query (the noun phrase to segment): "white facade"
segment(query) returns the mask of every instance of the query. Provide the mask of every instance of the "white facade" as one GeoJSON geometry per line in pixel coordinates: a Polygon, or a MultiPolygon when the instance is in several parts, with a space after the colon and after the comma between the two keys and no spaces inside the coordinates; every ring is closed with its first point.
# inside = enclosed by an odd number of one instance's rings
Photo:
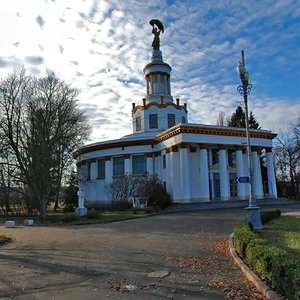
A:
{"type": "MultiPolygon", "coordinates": [[[[162,56],[160,50],[153,50],[152,62],[147,65],[144,69],[147,88],[147,93],[141,105],[132,104],[133,133],[117,140],[96,143],[85,146],[76,152],[78,169],[87,173],[86,179],[82,184],[82,189],[85,196],[86,202],[99,206],[110,204],[104,188],[114,177],[129,174],[141,175],[146,173],[155,174],[161,179],[174,202],[179,203],[209,201],[229,201],[233,199],[247,199],[249,192],[248,184],[237,182],[236,178],[246,176],[248,169],[244,143],[246,132],[244,128],[236,128],[187,123],[187,104],[181,105],[179,98],[174,102],[171,94],[170,79],[171,67],[162,61],[162,56]]],[[[277,135],[267,130],[251,130],[251,138],[253,169],[253,190],[255,198],[277,197],[276,185],[272,153],[272,139],[277,135]],[[267,178],[262,178],[260,154],[264,148],[266,152],[266,170],[267,178]]]]}

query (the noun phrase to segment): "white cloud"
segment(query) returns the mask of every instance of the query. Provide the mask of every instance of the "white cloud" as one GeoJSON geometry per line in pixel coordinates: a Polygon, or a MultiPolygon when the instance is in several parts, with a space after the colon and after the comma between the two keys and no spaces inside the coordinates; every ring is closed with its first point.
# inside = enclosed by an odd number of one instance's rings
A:
{"type": "Polygon", "coordinates": [[[252,109],[259,122],[266,128],[277,130],[277,124],[284,126],[299,116],[300,95],[296,88],[300,83],[300,75],[299,46],[297,42],[297,32],[300,12],[297,0],[257,1],[255,3],[235,0],[213,1],[177,1],[172,5],[167,6],[167,1],[156,0],[150,1],[129,0],[125,1],[111,0],[61,1],[19,0],[5,0],[0,15],[0,27],[8,29],[3,31],[0,62],[0,72],[1,78],[14,68],[23,65],[30,71],[43,74],[46,68],[56,71],[62,78],[81,89],[80,104],[86,108],[94,130],[91,138],[93,141],[122,136],[131,132],[131,102],[140,103],[146,92],[142,69],[150,61],[152,36],[149,21],[152,17],[160,19],[165,23],[165,33],[160,37],[164,60],[172,65],[172,92],[174,97],[188,103],[189,121],[210,124],[215,124],[219,111],[223,111],[228,115],[234,111],[237,104],[242,100],[235,88],[240,82],[235,70],[241,49],[245,49],[247,67],[251,74],[253,89],[250,99],[252,109]],[[280,91],[281,98],[276,95],[276,82],[287,80],[287,91],[280,91]],[[296,87],[291,91],[290,86],[296,87]]]}

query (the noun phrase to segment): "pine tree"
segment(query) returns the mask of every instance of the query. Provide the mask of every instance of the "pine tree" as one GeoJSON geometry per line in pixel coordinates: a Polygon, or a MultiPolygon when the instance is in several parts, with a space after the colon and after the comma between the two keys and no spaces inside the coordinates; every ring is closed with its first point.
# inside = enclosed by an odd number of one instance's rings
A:
{"type": "Polygon", "coordinates": [[[238,106],[236,109],[236,110],[231,116],[228,121],[227,125],[231,127],[240,127],[244,128],[246,127],[245,120],[245,114],[241,106],[238,106]]]}
{"type": "Polygon", "coordinates": [[[249,128],[252,129],[261,129],[261,127],[255,118],[254,113],[253,115],[252,111],[250,111],[249,122],[249,128]]]}
{"type": "MultiPolygon", "coordinates": [[[[236,109],[236,110],[227,121],[227,125],[231,127],[235,127],[244,128],[246,127],[245,118],[245,114],[243,108],[240,106],[239,105],[236,109]]],[[[252,129],[259,129],[261,128],[258,122],[255,118],[255,117],[251,110],[250,112],[249,121],[249,128],[252,129]]]]}

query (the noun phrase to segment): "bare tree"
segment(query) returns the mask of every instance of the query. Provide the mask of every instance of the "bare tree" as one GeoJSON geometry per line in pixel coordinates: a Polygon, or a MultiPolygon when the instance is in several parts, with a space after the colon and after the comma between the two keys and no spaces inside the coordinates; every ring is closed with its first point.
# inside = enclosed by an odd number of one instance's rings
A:
{"type": "Polygon", "coordinates": [[[275,142],[274,154],[275,164],[277,177],[281,184],[281,185],[285,185],[285,189],[288,190],[285,196],[294,197],[299,197],[300,189],[300,135],[299,126],[300,124],[296,124],[289,132],[284,134],[280,134],[277,138],[275,142]]]}
{"type": "Polygon", "coordinates": [[[217,125],[220,126],[226,126],[225,122],[226,118],[225,112],[224,111],[220,111],[222,112],[219,112],[217,120],[217,125]]]}
{"type": "Polygon", "coordinates": [[[113,181],[105,186],[108,198],[112,201],[112,206],[115,208],[128,208],[133,202],[141,204],[145,204],[145,206],[150,206],[158,208],[163,208],[167,207],[170,203],[170,198],[166,190],[161,182],[156,175],[148,175],[146,176],[126,175],[117,177],[113,179],[113,181]]]}
{"type": "Polygon", "coordinates": [[[50,199],[59,192],[63,174],[72,161],[72,153],[82,143],[89,133],[89,129],[85,115],[77,106],[77,98],[79,91],[73,88],[60,79],[52,72],[47,72],[46,76],[40,78],[27,75],[23,68],[10,74],[4,79],[0,81],[0,135],[4,143],[8,145],[18,167],[18,180],[28,187],[34,198],[39,203],[40,217],[45,220],[47,213],[47,204],[50,199]]]}
{"type": "Polygon", "coordinates": [[[147,178],[143,176],[127,175],[119,176],[114,178],[112,182],[108,183],[105,187],[106,194],[111,201],[113,208],[122,209],[127,208],[132,204],[134,197],[136,197],[139,190],[145,183],[147,180],[147,178]]]}

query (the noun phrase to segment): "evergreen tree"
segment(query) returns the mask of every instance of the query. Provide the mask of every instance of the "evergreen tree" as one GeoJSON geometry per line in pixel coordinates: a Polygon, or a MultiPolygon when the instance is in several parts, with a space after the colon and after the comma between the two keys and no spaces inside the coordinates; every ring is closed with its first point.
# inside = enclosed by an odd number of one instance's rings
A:
{"type": "Polygon", "coordinates": [[[249,122],[249,128],[252,129],[261,129],[261,127],[255,118],[254,113],[253,115],[252,111],[250,111],[249,122]]]}
{"type": "Polygon", "coordinates": [[[245,120],[245,114],[241,106],[238,106],[236,109],[236,110],[231,116],[228,121],[228,123],[227,125],[231,127],[240,127],[244,128],[246,127],[245,120]]]}
{"type": "MultiPolygon", "coordinates": [[[[235,127],[244,128],[246,127],[245,118],[245,114],[243,108],[239,105],[236,109],[236,110],[227,121],[227,125],[231,127],[235,127]]],[[[252,129],[259,129],[261,128],[258,122],[255,118],[255,117],[251,110],[250,112],[249,121],[249,128],[252,129]]]]}

